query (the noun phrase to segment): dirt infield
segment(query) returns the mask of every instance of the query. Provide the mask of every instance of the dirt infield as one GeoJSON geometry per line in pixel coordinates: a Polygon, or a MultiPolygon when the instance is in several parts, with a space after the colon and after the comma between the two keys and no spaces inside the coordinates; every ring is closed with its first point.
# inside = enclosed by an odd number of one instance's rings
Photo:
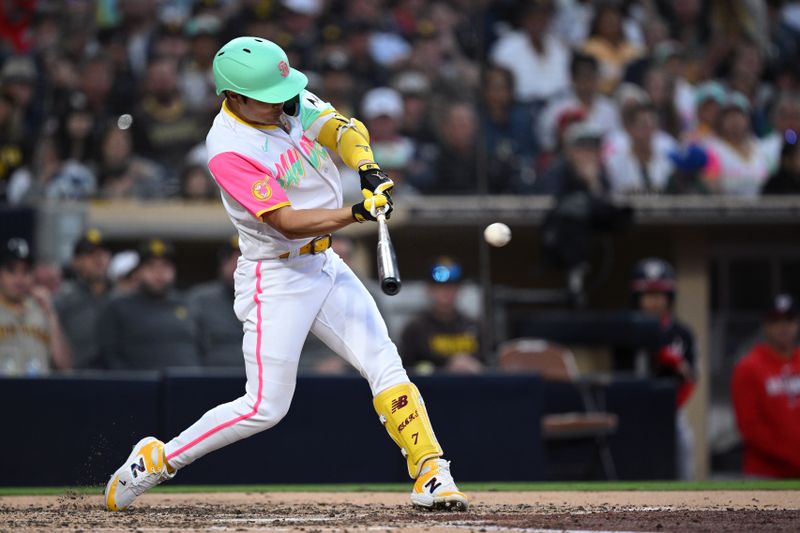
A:
{"type": "Polygon", "coordinates": [[[640,532],[797,532],[800,528],[800,491],[700,491],[692,492],[470,492],[472,507],[467,513],[424,512],[411,509],[405,493],[266,493],[147,494],[128,512],[110,513],[102,510],[102,497],[71,494],[60,496],[0,496],[0,532],[67,532],[110,531],[137,532],[276,531],[314,533],[337,531],[352,533],[372,531],[406,533],[429,532],[436,533],[463,532],[478,533],[508,530],[534,532],[617,531],[640,532]]]}

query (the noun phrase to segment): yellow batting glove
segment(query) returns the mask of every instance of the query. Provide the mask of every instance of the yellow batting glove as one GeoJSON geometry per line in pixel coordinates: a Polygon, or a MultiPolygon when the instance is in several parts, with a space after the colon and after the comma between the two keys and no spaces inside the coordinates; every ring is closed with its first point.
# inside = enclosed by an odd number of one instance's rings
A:
{"type": "Polygon", "coordinates": [[[351,209],[353,217],[359,223],[366,221],[377,221],[378,209],[383,208],[386,219],[390,218],[390,214],[392,210],[392,205],[387,196],[383,194],[373,194],[369,191],[364,191],[365,201],[354,204],[351,209]]]}

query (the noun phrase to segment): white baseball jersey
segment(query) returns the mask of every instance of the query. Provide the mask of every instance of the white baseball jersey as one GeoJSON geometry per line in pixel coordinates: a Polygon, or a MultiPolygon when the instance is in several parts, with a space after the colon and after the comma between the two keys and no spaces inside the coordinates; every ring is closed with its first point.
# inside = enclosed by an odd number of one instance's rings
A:
{"type": "Polygon", "coordinates": [[[286,252],[301,248],[309,239],[288,239],[260,219],[263,213],[288,205],[298,209],[319,208],[337,208],[342,206],[342,187],[339,172],[326,149],[315,140],[321,128],[333,115],[333,107],[308,91],[303,91],[300,96],[297,116],[281,115],[282,127],[250,124],[237,117],[223,104],[206,138],[210,170],[220,188],[224,206],[239,234],[242,256],[251,260],[275,258],[286,252]]]}
{"type": "Polygon", "coordinates": [[[310,239],[289,240],[258,218],[265,212],[290,204],[297,208],[338,208],[343,204],[340,176],[325,148],[315,141],[322,125],[334,116],[332,107],[307,91],[302,92],[297,116],[282,115],[283,127],[262,127],[244,122],[223,106],[208,135],[209,167],[222,192],[224,206],[239,233],[241,253],[234,278],[235,290],[234,312],[243,323],[242,347],[247,377],[245,396],[214,408],[165,445],[165,457],[172,467],[181,468],[212,451],[275,425],[287,413],[292,399],[301,350],[309,330],[361,372],[375,394],[409,380],[373,298],[351,270],[330,248],[321,254],[291,255],[285,259],[277,258],[284,252],[297,250],[310,239]]]}

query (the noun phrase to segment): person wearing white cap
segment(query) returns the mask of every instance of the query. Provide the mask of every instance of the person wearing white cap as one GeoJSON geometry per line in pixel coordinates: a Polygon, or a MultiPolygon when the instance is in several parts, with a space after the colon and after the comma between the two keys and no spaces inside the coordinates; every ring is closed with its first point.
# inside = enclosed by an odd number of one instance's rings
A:
{"type": "Polygon", "coordinates": [[[132,293],[138,288],[139,283],[139,279],[137,275],[137,270],[140,260],[138,253],[133,250],[125,250],[116,254],[112,257],[108,267],[107,274],[109,280],[112,284],[111,296],[120,296],[132,293]]]}
{"type": "Polygon", "coordinates": [[[362,114],[369,132],[371,145],[376,158],[381,161],[382,167],[394,181],[395,187],[402,190],[404,195],[418,193],[412,185],[405,183],[405,171],[406,167],[412,159],[416,150],[415,142],[400,133],[404,112],[404,107],[401,95],[394,89],[386,87],[378,87],[367,92],[362,102],[362,114]]]}

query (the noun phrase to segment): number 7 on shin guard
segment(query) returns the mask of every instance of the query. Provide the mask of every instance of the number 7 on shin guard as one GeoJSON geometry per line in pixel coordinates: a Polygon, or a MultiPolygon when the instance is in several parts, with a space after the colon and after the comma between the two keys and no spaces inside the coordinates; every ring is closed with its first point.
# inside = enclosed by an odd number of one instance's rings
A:
{"type": "Polygon", "coordinates": [[[428,459],[443,456],[443,451],[435,436],[422,398],[416,386],[412,383],[404,383],[388,388],[375,396],[373,403],[381,421],[394,441],[400,448],[407,461],[409,475],[412,479],[416,479],[424,462],[428,459]]]}

